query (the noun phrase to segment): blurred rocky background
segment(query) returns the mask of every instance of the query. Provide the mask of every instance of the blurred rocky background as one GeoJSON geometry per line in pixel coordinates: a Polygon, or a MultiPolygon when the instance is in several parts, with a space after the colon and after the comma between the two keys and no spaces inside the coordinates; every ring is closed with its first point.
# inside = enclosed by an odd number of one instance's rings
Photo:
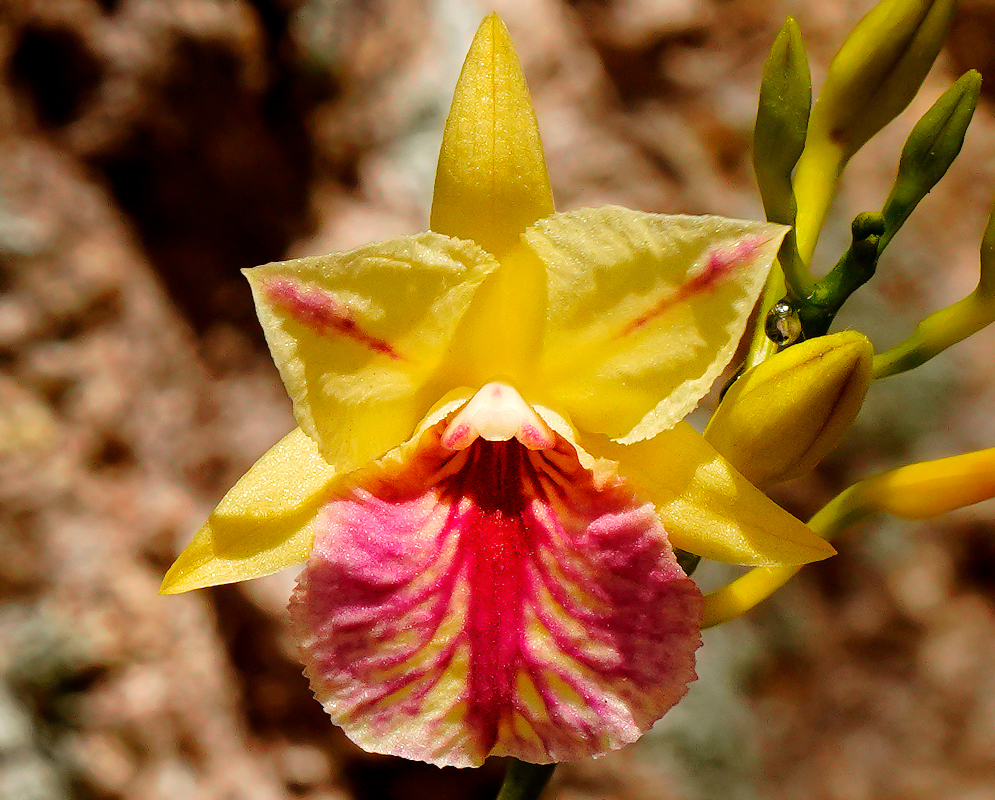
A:
{"type": "MultiPolygon", "coordinates": [[[[309,692],[282,624],[292,574],[168,599],[155,594],[162,573],[223,493],[260,454],[292,426],[289,406],[264,346],[239,269],[279,258],[337,250],[425,228],[441,128],[461,61],[480,16],[493,8],[505,16],[534,93],[559,208],[612,202],[651,211],[761,216],[749,165],[750,134],[763,59],[786,15],[795,15],[805,35],[817,86],[835,48],[871,0],[418,0],[0,0],[0,800],[285,800],[405,800],[491,797],[500,781],[500,762],[476,771],[443,770],[360,753],[329,723],[309,692]]],[[[875,520],[840,543],[840,556],[810,569],[748,618],[708,633],[693,693],[651,734],[616,755],[559,769],[549,793],[550,800],[979,800],[995,796],[995,530],[991,502],[927,525],[875,520]]],[[[820,254],[827,266],[845,245],[852,215],[881,207],[906,130],[953,78],[972,66],[992,78],[958,163],[897,238],[869,289],[857,296],[838,325],[862,328],[883,348],[902,339],[925,313],[966,295],[976,281],[977,245],[995,190],[995,1],[963,0],[949,45],[913,108],[854,160],[820,254]]],[[[778,499],[805,517],[848,482],[891,465],[995,445],[995,333],[987,331],[917,371],[877,384],[855,432],[816,476],[784,487],[778,499]]]]}

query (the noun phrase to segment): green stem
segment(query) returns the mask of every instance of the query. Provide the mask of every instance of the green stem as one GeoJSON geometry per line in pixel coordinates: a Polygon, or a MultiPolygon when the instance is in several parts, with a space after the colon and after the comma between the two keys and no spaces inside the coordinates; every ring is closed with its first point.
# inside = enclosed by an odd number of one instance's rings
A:
{"type": "Polygon", "coordinates": [[[852,223],[852,244],[839,261],[827,275],[815,284],[811,293],[798,304],[798,313],[806,339],[826,335],[836,315],[848,298],[874,275],[880,253],[879,240],[884,230],[884,221],[880,214],[864,213],[857,216],[852,223]]]}
{"type": "Polygon", "coordinates": [[[556,764],[534,764],[512,759],[507,768],[502,786],[496,800],[538,800],[551,777],[555,768],[556,764]]]}
{"type": "Polygon", "coordinates": [[[807,266],[801,259],[797,248],[796,233],[793,227],[786,235],[779,252],[778,260],[782,270],[788,298],[792,299],[804,297],[814,289],[815,283],[807,266]]]}
{"type": "MultiPolygon", "coordinates": [[[[783,302],[797,314],[804,337],[809,339],[826,335],[836,315],[849,296],[873,276],[881,250],[879,241],[884,231],[884,220],[880,213],[864,213],[857,216],[852,223],[852,244],[831,271],[823,278],[811,284],[805,295],[793,294],[790,289],[783,302]]],[[[754,350],[748,366],[755,366],[754,350]]]]}

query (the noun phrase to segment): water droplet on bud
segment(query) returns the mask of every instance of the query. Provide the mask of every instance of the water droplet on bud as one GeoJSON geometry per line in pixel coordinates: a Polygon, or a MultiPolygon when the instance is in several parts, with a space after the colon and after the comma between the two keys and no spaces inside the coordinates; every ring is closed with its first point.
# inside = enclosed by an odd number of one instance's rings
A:
{"type": "Polygon", "coordinates": [[[768,314],[765,323],[765,332],[768,338],[780,347],[792,344],[799,338],[802,332],[802,326],[796,310],[788,302],[782,301],[774,306],[768,314]]]}

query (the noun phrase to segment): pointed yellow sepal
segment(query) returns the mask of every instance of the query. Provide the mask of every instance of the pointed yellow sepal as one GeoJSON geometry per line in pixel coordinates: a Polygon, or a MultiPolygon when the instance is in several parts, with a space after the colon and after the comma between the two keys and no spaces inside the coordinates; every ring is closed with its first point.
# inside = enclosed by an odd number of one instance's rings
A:
{"type": "Polygon", "coordinates": [[[755,485],[764,486],[804,474],[821,461],[856,417],[871,381],[872,345],[862,333],[847,331],[802,342],[775,355],[748,371],[732,385],[707,426],[705,437],[736,469],[755,485]]]}
{"type": "Polygon", "coordinates": [[[534,222],[553,213],[553,202],[535,115],[521,67],[504,23],[493,13],[483,20],[473,41],[458,82],[442,142],[431,215],[431,229],[449,236],[471,240],[499,259],[518,242],[519,234],[534,222]]]}
{"type": "Polygon", "coordinates": [[[270,449],[231,489],[166,574],[160,589],[161,594],[173,594],[267,575],[308,560],[314,536],[312,526],[318,510],[328,498],[336,471],[322,459],[315,443],[297,428],[270,449]]]}
{"type": "Polygon", "coordinates": [[[707,558],[728,563],[770,566],[803,564],[833,556],[836,551],[830,544],[773,502],[746,480],[685,421],[650,439],[622,446],[601,437],[583,436],[580,444],[594,455],[618,462],[620,473],[630,480],[639,495],[654,503],[673,546],[707,558]]]}

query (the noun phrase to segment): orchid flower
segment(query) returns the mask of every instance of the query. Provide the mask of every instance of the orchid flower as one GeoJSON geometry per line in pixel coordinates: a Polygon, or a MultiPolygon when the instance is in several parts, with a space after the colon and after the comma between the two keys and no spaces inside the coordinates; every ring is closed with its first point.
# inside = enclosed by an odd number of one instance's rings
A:
{"type": "Polygon", "coordinates": [[[833,547],[758,491],[683,420],[731,360],[784,234],[783,226],[710,217],[666,216],[610,207],[555,214],[536,122],[522,71],[502,22],[492,14],[481,24],[460,76],[442,144],[429,231],[336,254],[269,264],[246,271],[269,346],[294,405],[298,427],[264,455],[232,489],[167,574],[161,591],[172,593],[264,575],[307,561],[290,602],[291,624],[313,689],[332,719],[363,749],[446,765],[474,766],[493,754],[544,764],[599,755],[635,740],[685,694],[700,641],[702,594],[677,564],[673,547],[726,562],[767,566],[798,565],[830,556],[833,547]]]}

